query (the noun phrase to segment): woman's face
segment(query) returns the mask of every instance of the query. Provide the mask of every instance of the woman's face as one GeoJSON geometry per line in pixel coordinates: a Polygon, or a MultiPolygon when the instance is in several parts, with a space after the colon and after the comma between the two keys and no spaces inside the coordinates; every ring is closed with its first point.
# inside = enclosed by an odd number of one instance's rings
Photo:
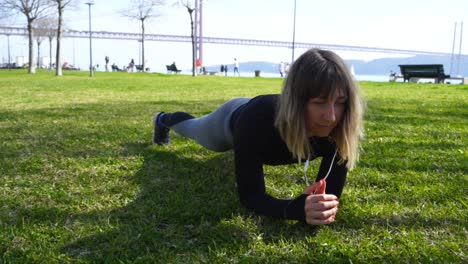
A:
{"type": "Polygon", "coordinates": [[[337,125],[341,121],[345,108],[348,99],[341,91],[337,91],[331,98],[322,97],[310,98],[307,103],[306,108],[305,123],[306,121],[307,136],[310,137],[314,136],[323,137],[327,137],[337,125]]]}

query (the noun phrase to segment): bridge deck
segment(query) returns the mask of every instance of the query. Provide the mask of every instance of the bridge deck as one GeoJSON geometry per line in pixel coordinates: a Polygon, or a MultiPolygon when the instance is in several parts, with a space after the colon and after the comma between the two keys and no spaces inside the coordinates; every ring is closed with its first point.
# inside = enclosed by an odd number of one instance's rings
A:
{"type": "MultiPolygon", "coordinates": [[[[294,44],[296,48],[318,48],[334,50],[341,50],[367,52],[390,53],[397,54],[420,55],[450,56],[450,53],[435,52],[385,48],[381,48],[358,46],[339,45],[333,44],[311,43],[299,43],[294,44]]],[[[203,43],[208,44],[246,45],[251,46],[259,46],[282,47],[292,48],[292,43],[285,41],[264,40],[246,39],[225,38],[203,37],[203,43]]],[[[92,31],[92,37],[95,39],[109,39],[132,40],[141,40],[141,34],[137,33],[98,31],[92,31]]],[[[191,36],[175,35],[153,34],[145,34],[145,41],[187,42],[191,42],[191,36]]],[[[27,32],[26,28],[16,27],[0,27],[0,35],[10,35],[27,36],[27,32]]],[[[69,38],[89,38],[89,31],[69,30],[65,30],[62,37],[69,38]]]]}

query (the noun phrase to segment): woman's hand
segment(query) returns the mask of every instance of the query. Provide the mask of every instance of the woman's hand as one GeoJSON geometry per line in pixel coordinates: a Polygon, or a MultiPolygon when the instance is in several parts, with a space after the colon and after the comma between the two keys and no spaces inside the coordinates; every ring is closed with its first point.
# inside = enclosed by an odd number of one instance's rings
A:
{"type": "Polygon", "coordinates": [[[325,194],[326,181],[322,180],[315,183],[307,188],[303,193],[309,194],[305,201],[305,209],[306,222],[311,225],[322,225],[329,224],[334,222],[336,213],[337,213],[339,204],[338,199],[335,195],[329,194],[325,194]]]}

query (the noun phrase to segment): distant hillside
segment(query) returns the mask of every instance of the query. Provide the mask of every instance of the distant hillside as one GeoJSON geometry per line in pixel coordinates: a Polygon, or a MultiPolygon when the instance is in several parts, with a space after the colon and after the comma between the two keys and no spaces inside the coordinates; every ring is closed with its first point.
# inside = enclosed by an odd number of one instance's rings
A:
{"type": "MultiPolygon", "coordinates": [[[[450,69],[450,57],[430,56],[412,56],[414,57],[402,58],[383,58],[370,61],[354,60],[347,60],[346,63],[354,68],[355,74],[360,75],[388,75],[392,71],[399,73],[400,71],[398,65],[401,64],[443,64],[445,72],[449,75],[450,69]]],[[[253,61],[255,62],[250,62],[240,63],[240,71],[245,72],[254,72],[256,69],[266,73],[278,73],[278,62],[253,61]]],[[[468,76],[468,56],[461,56],[460,70],[461,76],[468,76]]],[[[457,60],[455,60],[452,69],[452,76],[456,76],[458,67],[457,60]]],[[[205,68],[209,71],[220,71],[220,65],[217,66],[208,66],[205,68]]],[[[233,64],[228,64],[229,71],[233,71],[233,64]]]]}
{"type": "MultiPolygon", "coordinates": [[[[365,75],[385,75],[392,71],[399,73],[400,71],[398,65],[401,64],[444,64],[444,71],[449,75],[451,67],[450,62],[450,57],[430,56],[413,56],[415,57],[401,58],[385,58],[373,60],[368,62],[357,60],[350,60],[346,63],[353,66],[356,74],[365,75]]],[[[468,76],[468,56],[462,56],[460,66],[460,74],[464,76],[468,76]]],[[[454,60],[452,71],[453,76],[457,75],[458,61],[454,60]]]]}
{"type": "MultiPolygon", "coordinates": [[[[250,62],[240,63],[239,66],[239,70],[243,72],[254,72],[255,70],[259,70],[262,72],[274,73],[278,73],[278,63],[259,61],[250,62]]],[[[220,69],[221,65],[217,66],[207,66],[206,69],[208,71],[220,71],[220,69]]],[[[234,64],[228,64],[228,71],[232,72],[234,68],[234,64]]]]}

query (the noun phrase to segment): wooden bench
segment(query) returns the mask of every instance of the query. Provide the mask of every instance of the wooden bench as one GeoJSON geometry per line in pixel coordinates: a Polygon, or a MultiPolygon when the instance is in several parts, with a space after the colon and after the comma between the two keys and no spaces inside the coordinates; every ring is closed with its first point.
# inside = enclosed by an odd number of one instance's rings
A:
{"type": "Polygon", "coordinates": [[[450,75],[446,75],[442,64],[414,64],[410,65],[399,65],[402,77],[404,82],[408,81],[409,82],[411,78],[430,78],[435,79],[435,83],[444,83],[444,79],[450,78],[450,75]]]}
{"type": "Polygon", "coordinates": [[[171,73],[176,73],[176,74],[182,71],[180,69],[179,71],[175,65],[166,65],[167,71],[168,73],[173,72],[171,73]]]}
{"type": "MultiPolygon", "coordinates": [[[[136,70],[139,71],[143,71],[143,65],[135,65],[136,70]]],[[[147,68],[146,66],[145,71],[149,72],[150,68],[148,66],[147,68]]]]}
{"type": "Polygon", "coordinates": [[[206,71],[205,70],[204,75],[219,75],[219,72],[215,71],[206,71]]]}

